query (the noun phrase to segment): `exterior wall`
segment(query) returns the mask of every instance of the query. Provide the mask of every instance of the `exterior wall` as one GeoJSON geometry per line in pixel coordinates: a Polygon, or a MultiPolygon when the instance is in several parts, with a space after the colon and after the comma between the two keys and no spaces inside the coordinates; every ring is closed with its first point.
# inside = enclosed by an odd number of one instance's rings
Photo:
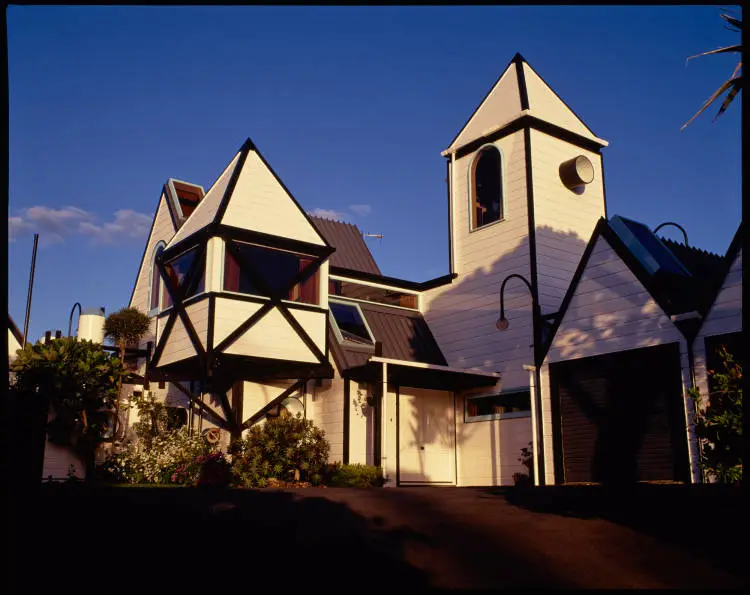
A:
{"type": "Polygon", "coordinates": [[[705,339],[711,336],[742,331],[742,252],[740,249],[721,287],[711,308],[706,317],[693,345],[696,384],[702,395],[708,395],[708,376],[707,378],[705,339]]]}
{"type": "Polygon", "coordinates": [[[330,445],[329,462],[343,461],[343,441],[344,435],[343,430],[344,408],[344,381],[336,371],[334,378],[322,380],[322,386],[316,386],[314,381],[308,382],[306,397],[306,414],[308,419],[312,420],[315,425],[325,431],[325,435],[330,445]]]}
{"type": "Polygon", "coordinates": [[[451,204],[455,271],[459,276],[450,284],[425,292],[422,301],[424,315],[450,366],[502,372],[505,383],[515,386],[528,386],[528,375],[521,366],[533,362],[531,298],[526,287],[516,279],[506,285],[505,297],[506,315],[511,325],[504,333],[497,330],[495,324],[499,315],[499,291],[502,280],[511,273],[517,273],[529,278],[530,271],[524,137],[522,130],[498,140],[495,144],[502,153],[505,219],[474,231],[470,231],[469,175],[474,153],[456,160],[452,166],[452,195],[451,204]]]}
{"type": "Polygon", "coordinates": [[[8,335],[8,351],[9,361],[12,362],[16,357],[16,351],[21,349],[21,345],[16,338],[13,332],[9,328],[8,335]]]}
{"type": "Polygon", "coordinates": [[[318,245],[325,244],[315,229],[255,151],[249,151],[221,223],[228,225],[281,237],[294,239],[318,245]]]}
{"type": "Polygon", "coordinates": [[[190,216],[185,222],[175,236],[171,243],[175,244],[185,238],[209,224],[214,218],[235,168],[239,159],[239,152],[230,163],[211,187],[190,216]]]}
{"type": "Polygon", "coordinates": [[[557,312],[599,218],[605,215],[601,155],[585,150],[536,130],[531,130],[532,170],[534,189],[534,210],[538,289],[541,314],[557,312]],[[581,195],[571,191],[562,183],[559,173],[560,164],[579,155],[585,155],[594,166],[594,181],[585,187],[581,195]]]}
{"type": "MultiPolygon", "coordinates": [[[[174,234],[175,229],[169,209],[166,196],[162,193],[156,213],[152,230],[146,248],[136,281],[133,295],[128,307],[134,307],[145,313],[150,311],[150,290],[154,250],[161,241],[168,243],[174,234]]],[[[140,346],[144,347],[150,340],[156,344],[157,326],[157,316],[151,318],[151,328],[141,341],[140,346]]]]}
{"type": "Polygon", "coordinates": [[[690,383],[690,371],[687,352],[687,342],[673,323],[603,237],[599,237],[583,274],[550,348],[541,371],[542,420],[545,449],[545,480],[553,482],[554,464],[552,445],[551,392],[549,381],[549,364],[558,362],[675,342],[679,343],[684,405],[686,420],[686,438],[688,442],[693,481],[699,481],[700,474],[697,465],[697,449],[691,417],[692,401],[686,396],[690,383]]]}
{"type": "MultiPolygon", "coordinates": [[[[196,352],[181,318],[178,316],[175,321],[166,343],[159,365],[164,365],[185,359],[196,355],[196,352]]],[[[207,343],[208,315],[209,299],[203,299],[189,305],[185,309],[186,313],[191,321],[201,343],[205,350],[207,343]]]]}
{"type": "Polygon", "coordinates": [[[513,472],[527,473],[527,469],[519,462],[522,447],[527,447],[531,439],[531,417],[471,422],[465,422],[465,397],[457,394],[455,415],[456,421],[457,469],[458,486],[484,486],[513,485],[513,472]]]}
{"type": "MultiPolygon", "coordinates": [[[[75,476],[80,479],[84,479],[86,474],[83,462],[79,459],[71,448],[56,445],[47,440],[45,446],[42,474],[42,481],[47,480],[51,476],[53,480],[64,480],[68,478],[68,474],[72,464],[72,471],[75,476]]],[[[47,419],[48,422],[54,419],[55,415],[50,409],[47,419]]]]}
{"type": "Polygon", "coordinates": [[[350,384],[349,433],[349,461],[352,465],[356,463],[374,465],[374,421],[375,409],[365,403],[367,396],[372,395],[372,388],[365,383],[358,383],[352,380],[350,384]]]}
{"type": "Polygon", "coordinates": [[[506,70],[477,111],[471,118],[451,146],[459,147],[496,129],[508,123],[519,116],[521,112],[521,104],[515,63],[511,64],[506,70]],[[499,113],[504,115],[498,118],[499,113]]]}
{"type": "Polygon", "coordinates": [[[523,66],[529,103],[533,115],[551,123],[589,138],[596,138],[592,133],[583,123],[565,104],[528,64],[524,62],[523,66]]]}

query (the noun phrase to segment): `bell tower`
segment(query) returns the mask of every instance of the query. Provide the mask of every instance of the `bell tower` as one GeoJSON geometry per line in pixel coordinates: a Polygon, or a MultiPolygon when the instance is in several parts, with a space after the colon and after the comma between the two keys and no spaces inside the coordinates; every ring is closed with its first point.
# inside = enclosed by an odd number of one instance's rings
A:
{"type": "Polygon", "coordinates": [[[606,146],[525,61],[521,55],[517,53],[442,155],[448,160],[450,269],[456,276],[452,283],[430,291],[424,300],[426,317],[450,365],[502,372],[504,387],[528,386],[529,380],[523,365],[533,363],[544,339],[547,323],[556,313],[598,219],[606,214],[601,149],[606,146]],[[522,276],[528,283],[514,277],[507,282],[503,296],[507,330],[498,331],[501,283],[510,275],[522,276]]]}

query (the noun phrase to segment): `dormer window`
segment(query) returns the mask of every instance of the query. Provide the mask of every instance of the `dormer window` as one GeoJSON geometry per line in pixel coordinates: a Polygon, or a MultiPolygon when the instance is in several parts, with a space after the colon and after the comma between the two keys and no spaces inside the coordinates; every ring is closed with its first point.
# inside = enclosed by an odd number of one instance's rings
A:
{"type": "Polygon", "coordinates": [[[352,304],[329,300],[329,306],[332,317],[334,330],[340,343],[349,346],[374,347],[375,341],[360,308],[357,304],[352,304]]]}
{"type": "Polygon", "coordinates": [[[471,172],[470,200],[471,206],[471,228],[476,229],[503,219],[502,165],[500,152],[495,146],[489,145],[479,150],[472,165],[471,172]]]}

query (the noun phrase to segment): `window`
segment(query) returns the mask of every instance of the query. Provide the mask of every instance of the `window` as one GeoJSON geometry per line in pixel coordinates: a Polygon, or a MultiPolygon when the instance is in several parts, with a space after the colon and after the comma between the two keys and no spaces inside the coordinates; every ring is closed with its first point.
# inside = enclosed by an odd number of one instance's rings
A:
{"type": "Polygon", "coordinates": [[[504,219],[503,206],[501,159],[500,151],[495,146],[488,146],[481,149],[476,156],[472,165],[471,195],[470,199],[471,205],[472,229],[476,229],[483,226],[504,219]]]}
{"type": "MultiPolygon", "coordinates": [[[[297,283],[290,289],[286,289],[296,275],[315,262],[315,258],[290,252],[271,249],[251,244],[234,242],[233,246],[238,249],[243,259],[251,263],[254,275],[260,276],[272,292],[282,292],[284,298],[292,301],[318,305],[318,271],[309,276],[303,283],[297,283]]],[[[255,285],[248,275],[242,275],[239,264],[228,247],[225,258],[223,288],[227,291],[263,296],[267,293],[255,285]]]]}
{"type": "Polygon", "coordinates": [[[363,284],[335,279],[329,278],[329,294],[382,304],[412,309],[417,309],[417,295],[393,289],[378,288],[363,284]]]}
{"type": "Polygon", "coordinates": [[[354,304],[346,304],[341,302],[329,301],[329,306],[337,335],[340,343],[344,344],[364,346],[374,346],[374,340],[366,321],[358,305],[354,304]]]}
{"type": "MultiPolygon", "coordinates": [[[[198,247],[189,250],[176,258],[165,264],[165,268],[173,286],[182,288],[188,277],[198,255],[198,247]]],[[[204,291],[205,269],[199,272],[198,279],[193,274],[193,281],[183,297],[187,298],[204,291]]],[[[172,303],[168,293],[165,291],[163,306],[164,308],[169,307],[172,303]]]]}
{"type": "Polygon", "coordinates": [[[466,398],[466,406],[465,421],[483,421],[497,419],[524,417],[530,416],[530,389],[504,392],[499,394],[470,397],[466,398]]]}
{"type": "Polygon", "coordinates": [[[156,261],[163,251],[165,247],[165,242],[159,242],[159,243],[154,251],[151,263],[150,297],[149,300],[149,310],[151,314],[158,312],[160,304],[160,290],[163,291],[160,272],[157,266],[156,261]]]}

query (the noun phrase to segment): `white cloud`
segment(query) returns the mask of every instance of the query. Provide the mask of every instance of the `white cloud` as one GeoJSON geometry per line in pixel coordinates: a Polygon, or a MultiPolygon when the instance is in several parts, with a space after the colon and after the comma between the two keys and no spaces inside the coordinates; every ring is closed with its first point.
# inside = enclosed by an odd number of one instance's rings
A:
{"type": "Polygon", "coordinates": [[[122,240],[135,239],[145,239],[151,223],[151,217],[131,210],[120,210],[114,213],[113,222],[97,223],[95,215],[76,207],[68,206],[58,209],[41,206],[26,208],[20,215],[8,217],[9,241],[13,243],[19,234],[40,233],[40,244],[47,245],[63,242],[68,236],[79,235],[89,236],[93,244],[115,244],[122,240]]]}
{"type": "Polygon", "coordinates": [[[331,219],[337,221],[343,221],[345,217],[345,214],[336,210],[328,209],[315,208],[308,213],[313,216],[327,219],[331,219]]]}
{"type": "Polygon", "coordinates": [[[355,204],[349,206],[349,209],[358,215],[365,216],[370,214],[372,210],[372,206],[365,204],[355,204]]]}

